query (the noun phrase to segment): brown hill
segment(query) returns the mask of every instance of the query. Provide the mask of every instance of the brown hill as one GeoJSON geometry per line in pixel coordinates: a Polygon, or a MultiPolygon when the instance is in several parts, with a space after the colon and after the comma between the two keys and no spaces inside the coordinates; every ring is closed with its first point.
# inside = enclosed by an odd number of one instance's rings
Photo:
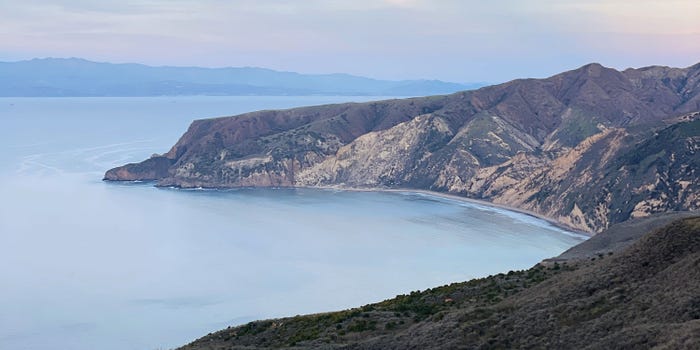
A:
{"type": "Polygon", "coordinates": [[[260,349],[269,348],[310,349],[498,349],[521,348],[586,349],[697,349],[700,345],[700,217],[679,220],[646,235],[621,252],[571,263],[536,266],[526,271],[511,272],[419,292],[355,309],[331,313],[255,322],[210,334],[180,349],[186,350],[260,349]]]}
{"type": "Polygon", "coordinates": [[[105,175],[105,180],[157,180],[159,186],[200,187],[281,186],[324,186],[410,188],[453,193],[537,212],[579,230],[599,232],[613,223],[658,212],[699,209],[700,167],[700,64],[687,68],[650,67],[617,71],[595,63],[545,79],[527,79],[450,95],[364,103],[317,106],[278,111],[262,111],[231,117],[195,121],[170,151],[138,164],[130,164],[110,170],[105,175]]]}

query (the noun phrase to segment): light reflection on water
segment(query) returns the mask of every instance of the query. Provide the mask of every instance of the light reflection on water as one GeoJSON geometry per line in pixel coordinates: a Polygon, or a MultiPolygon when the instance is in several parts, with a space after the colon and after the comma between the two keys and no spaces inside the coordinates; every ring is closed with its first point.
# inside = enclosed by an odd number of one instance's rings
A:
{"type": "Polygon", "coordinates": [[[410,291],[515,269],[528,268],[543,258],[553,256],[581,240],[529,216],[411,193],[381,193],[299,189],[247,189],[224,191],[187,191],[155,188],[147,183],[112,184],[99,181],[105,168],[146,158],[155,152],[166,152],[194,118],[239,113],[247,110],[331,102],[345,98],[312,97],[228,98],[179,98],[45,99],[0,99],[0,117],[5,126],[0,131],[0,195],[0,349],[157,349],[177,346],[216,329],[254,319],[333,310],[361,305],[410,291]]]}

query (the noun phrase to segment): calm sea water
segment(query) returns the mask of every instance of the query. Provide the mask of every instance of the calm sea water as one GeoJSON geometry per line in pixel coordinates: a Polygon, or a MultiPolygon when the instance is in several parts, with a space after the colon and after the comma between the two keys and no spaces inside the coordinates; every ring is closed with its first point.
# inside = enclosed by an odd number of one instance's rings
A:
{"type": "Polygon", "coordinates": [[[105,169],[167,151],[193,119],[234,114],[248,111],[364,99],[347,97],[166,97],[152,98],[0,98],[0,349],[59,349],[66,350],[109,349],[166,349],[181,345],[214,330],[255,319],[342,309],[381,300],[406,292],[530,266],[544,258],[554,256],[583,239],[534,218],[511,212],[411,193],[368,193],[319,190],[267,190],[191,191],[153,188],[150,184],[113,184],[100,181],[105,169]]]}

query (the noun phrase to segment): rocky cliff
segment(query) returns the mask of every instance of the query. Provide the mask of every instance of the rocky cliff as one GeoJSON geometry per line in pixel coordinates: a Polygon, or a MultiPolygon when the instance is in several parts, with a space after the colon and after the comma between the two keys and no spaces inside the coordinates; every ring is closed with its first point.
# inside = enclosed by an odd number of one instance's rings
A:
{"type": "Polygon", "coordinates": [[[105,175],[105,180],[155,180],[159,186],[196,187],[288,186],[329,186],[422,189],[452,193],[537,212],[579,230],[598,232],[614,223],[659,212],[700,209],[700,169],[700,64],[686,68],[650,67],[617,71],[595,63],[545,79],[526,79],[449,95],[354,104],[341,104],[249,113],[238,116],[195,121],[170,151],[137,164],[130,164],[110,170],[105,175]]]}

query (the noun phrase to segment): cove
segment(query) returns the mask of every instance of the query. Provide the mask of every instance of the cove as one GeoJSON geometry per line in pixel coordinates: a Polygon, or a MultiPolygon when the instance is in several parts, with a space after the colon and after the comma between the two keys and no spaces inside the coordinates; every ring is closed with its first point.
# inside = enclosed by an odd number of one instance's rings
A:
{"type": "Polygon", "coordinates": [[[411,291],[532,266],[543,258],[554,256],[585,239],[536,218],[506,210],[410,192],[360,192],[325,189],[268,189],[192,190],[158,189],[147,183],[105,183],[99,180],[104,171],[112,166],[148,157],[152,152],[166,152],[193,119],[241,113],[245,111],[356,100],[351,97],[182,97],[174,98],[22,98],[0,99],[0,117],[6,126],[0,132],[0,145],[5,151],[0,156],[0,281],[0,349],[165,349],[185,343],[209,331],[256,319],[335,310],[371,303],[411,291]]]}

